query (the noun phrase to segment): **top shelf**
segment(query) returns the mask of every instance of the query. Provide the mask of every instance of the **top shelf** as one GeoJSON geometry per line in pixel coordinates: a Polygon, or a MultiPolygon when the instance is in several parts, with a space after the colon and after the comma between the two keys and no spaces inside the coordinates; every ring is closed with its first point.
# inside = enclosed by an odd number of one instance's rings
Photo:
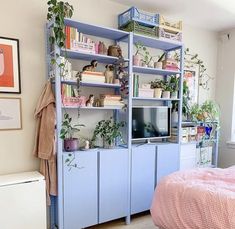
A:
{"type": "Polygon", "coordinates": [[[83,23],[78,21],[74,21],[70,19],[65,19],[65,25],[77,28],[79,31],[85,34],[95,36],[101,37],[113,40],[121,40],[129,35],[129,33],[121,30],[110,28],[105,27],[96,25],[83,23]]]}

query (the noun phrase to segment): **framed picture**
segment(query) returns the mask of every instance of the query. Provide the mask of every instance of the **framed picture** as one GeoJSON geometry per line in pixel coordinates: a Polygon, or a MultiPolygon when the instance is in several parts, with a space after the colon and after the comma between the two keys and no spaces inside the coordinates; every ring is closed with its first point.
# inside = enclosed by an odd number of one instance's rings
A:
{"type": "Polygon", "coordinates": [[[189,103],[192,104],[198,103],[199,87],[199,65],[192,62],[186,62],[184,68],[184,80],[189,89],[189,103]]]}
{"type": "Polygon", "coordinates": [[[2,37],[0,37],[0,93],[16,93],[21,94],[20,71],[19,48],[19,40],[17,39],[2,37]]]}
{"type": "Polygon", "coordinates": [[[19,98],[8,97],[10,98],[2,97],[0,97],[0,131],[3,130],[17,130],[22,129],[22,122],[21,103],[21,99],[19,98]]]}

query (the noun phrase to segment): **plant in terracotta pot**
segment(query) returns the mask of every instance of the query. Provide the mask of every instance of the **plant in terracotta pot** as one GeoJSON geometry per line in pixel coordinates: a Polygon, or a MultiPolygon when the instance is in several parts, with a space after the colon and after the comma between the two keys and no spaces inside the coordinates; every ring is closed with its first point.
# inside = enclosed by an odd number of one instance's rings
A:
{"type": "Polygon", "coordinates": [[[164,81],[159,79],[155,79],[155,80],[150,82],[151,86],[151,89],[154,89],[154,97],[157,98],[161,98],[164,85],[164,81]]]}
{"type": "Polygon", "coordinates": [[[73,151],[78,150],[79,142],[78,143],[78,138],[75,138],[73,137],[74,133],[80,131],[79,127],[85,127],[83,126],[85,125],[81,124],[72,125],[72,119],[67,112],[66,114],[65,112],[64,117],[64,118],[62,122],[62,127],[60,133],[60,138],[64,140],[64,150],[69,152],[73,151]]]}
{"type": "Polygon", "coordinates": [[[155,62],[154,63],[154,68],[162,69],[163,65],[163,62],[162,62],[166,54],[167,53],[164,53],[160,56],[158,56],[158,60],[155,62]]]}
{"type": "Polygon", "coordinates": [[[106,120],[102,120],[98,122],[93,133],[92,142],[93,146],[97,138],[97,137],[101,137],[103,141],[103,147],[106,148],[113,148],[114,146],[115,140],[119,137],[122,142],[122,133],[120,130],[121,127],[124,127],[125,123],[123,122],[117,122],[113,121],[112,116],[110,119],[106,120]]]}
{"type": "Polygon", "coordinates": [[[172,75],[170,78],[170,83],[169,81],[171,88],[171,96],[169,96],[173,99],[177,99],[178,98],[179,84],[179,77],[176,75],[172,75]]]}
{"type": "Polygon", "coordinates": [[[142,66],[145,67],[152,67],[152,68],[154,67],[153,56],[152,57],[146,47],[143,47],[144,54],[143,52],[142,56],[142,60],[141,58],[142,66]]]}
{"type": "Polygon", "coordinates": [[[142,51],[144,47],[142,43],[141,42],[137,42],[133,45],[135,45],[136,51],[135,55],[133,57],[133,65],[136,66],[140,66],[141,64],[141,55],[142,57],[141,52],[142,51]]]}

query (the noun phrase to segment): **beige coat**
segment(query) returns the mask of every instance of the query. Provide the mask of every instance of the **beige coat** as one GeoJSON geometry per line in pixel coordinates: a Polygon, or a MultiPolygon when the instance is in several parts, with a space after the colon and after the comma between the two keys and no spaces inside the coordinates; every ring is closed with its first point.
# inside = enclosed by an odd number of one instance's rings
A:
{"type": "Polygon", "coordinates": [[[40,166],[40,172],[44,175],[46,180],[47,196],[47,201],[50,206],[50,195],[57,195],[57,180],[56,163],[55,140],[55,121],[56,116],[55,107],[55,98],[52,90],[52,86],[49,81],[45,86],[42,93],[40,97],[34,114],[36,119],[36,127],[35,144],[33,154],[37,157],[41,159],[40,166]]]}

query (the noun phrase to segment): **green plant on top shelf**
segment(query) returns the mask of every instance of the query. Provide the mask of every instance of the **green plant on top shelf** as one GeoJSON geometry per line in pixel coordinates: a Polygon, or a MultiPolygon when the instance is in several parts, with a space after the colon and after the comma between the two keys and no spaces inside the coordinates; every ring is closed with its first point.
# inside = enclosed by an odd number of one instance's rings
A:
{"type": "Polygon", "coordinates": [[[204,121],[207,122],[219,122],[220,114],[220,109],[217,103],[211,100],[208,100],[204,102],[201,107],[203,113],[204,121]]]}
{"type": "Polygon", "coordinates": [[[171,87],[172,92],[175,92],[179,91],[179,80],[180,78],[176,75],[171,75],[170,78],[169,83],[171,87]]]}
{"type": "Polygon", "coordinates": [[[140,42],[136,42],[135,44],[134,42],[135,49],[136,47],[136,51],[135,55],[137,55],[141,54],[142,50],[145,48],[143,44],[140,42]]]}
{"type": "Polygon", "coordinates": [[[163,87],[162,87],[164,92],[165,91],[173,92],[172,86],[170,82],[171,81],[163,81],[163,87]]]}
{"type": "Polygon", "coordinates": [[[92,142],[93,147],[94,145],[95,140],[96,142],[97,137],[101,137],[103,140],[103,147],[106,148],[111,148],[115,145],[114,144],[115,139],[119,137],[122,142],[123,142],[122,136],[122,132],[120,130],[121,127],[124,127],[125,123],[126,122],[115,122],[112,117],[110,119],[106,120],[102,120],[98,122],[93,133],[92,142]]]}
{"type": "Polygon", "coordinates": [[[190,115],[191,121],[197,121],[195,122],[199,121],[203,121],[204,117],[203,118],[203,113],[200,105],[198,104],[193,104],[190,108],[190,115]]]}

